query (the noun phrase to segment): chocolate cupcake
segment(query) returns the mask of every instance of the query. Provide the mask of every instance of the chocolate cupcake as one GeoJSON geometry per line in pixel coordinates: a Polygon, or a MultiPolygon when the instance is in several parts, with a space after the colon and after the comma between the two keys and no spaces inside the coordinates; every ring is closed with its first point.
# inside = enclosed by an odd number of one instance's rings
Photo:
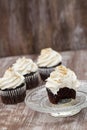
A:
{"type": "Polygon", "coordinates": [[[3,77],[1,78],[0,79],[0,91],[1,99],[4,104],[16,104],[24,101],[26,94],[26,86],[25,81],[23,76],[22,76],[17,72],[16,72],[11,68],[9,68],[5,73],[3,77]]]}
{"type": "Polygon", "coordinates": [[[38,86],[39,82],[39,77],[38,68],[36,64],[30,59],[28,59],[24,57],[23,58],[19,58],[16,62],[17,63],[13,64],[12,68],[16,71],[23,76],[24,76],[26,84],[27,89],[30,89],[38,86]]]}
{"type": "Polygon", "coordinates": [[[77,77],[73,71],[69,69],[64,66],[61,66],[63,65],[57,67],[56,66],[55,71],[53,71],[50,75],[50,76],[47,80],[46,84],[46,88],[49,99],[50,102],[54,104],[57,104],[61,101],[67,99],[75,99],[76,97],[76,91],[79,85],[79,80],[78,82],[77,77]]]}
{"type": "Polygon", "coordinates": [[[62,63],[62,56],[57,52],[50,48],[45,48],[47,49],[43,49],[42,48],[41,53],[37,60],[37,63],[41,77],[44,82],[45,80],[45,79],[49,77],[51,72],[53,71],[55,67],[61,65],[62,63]]]}

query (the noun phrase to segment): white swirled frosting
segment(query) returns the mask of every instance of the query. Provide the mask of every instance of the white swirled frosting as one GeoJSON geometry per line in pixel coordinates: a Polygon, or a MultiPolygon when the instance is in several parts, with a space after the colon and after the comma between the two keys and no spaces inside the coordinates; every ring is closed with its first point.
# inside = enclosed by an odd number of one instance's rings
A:
{"type": "Polygon", "coordinates": [[[47,49],[43,49],[42,48],[41,53],[37,60],[37,65],[40,67],[51,67],[56,65],[62,61],[62,56],[57,52],[50,48],[45,48],[47,49]]]}
{"type": "Polygon", "coordinates": [[[71,88],[75,90],[77,89],[79,85],[79,81],[78,81],[77,77],[73,71],[68,68],[64,67],[66,66],[61,65],[61,66],[56,67],[54,71],[50,74],[50,76],[47,80],[46,84],[46,88],[48,88],[55,94],[57,94],[57,90],[58,92],[60,88],[62,88],[66,87],[71,88]]]}
{"type": "Polygon", "coordinates": [[[38,69],[37,65],[30,59],[25,58],[24,56],[23,58],[19,58],[16,62],[17,63],[13,64],[12,68],[16,71],[23,75],[28,74],[32,72],[36,72],[38,69]]]}
{"type": "Polygon", "coordinates": [[[9,68],[5,73],[3,77],[1,78],[0,79],[0,89],[2,90],[6,89],[13,88],[13,89],[17,87],[23,83],[24,83],[24,77],[17,72],[16,72],[11,68],[9,68]]]}

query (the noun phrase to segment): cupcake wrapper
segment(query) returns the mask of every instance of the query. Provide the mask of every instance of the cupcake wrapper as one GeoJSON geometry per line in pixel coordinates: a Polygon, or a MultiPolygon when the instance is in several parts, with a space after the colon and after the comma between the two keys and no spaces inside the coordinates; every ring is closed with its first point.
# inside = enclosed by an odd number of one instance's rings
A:
{"type": "Polygon", "coordinates": [[[51,73],[54,69],[55,68],[39,68],[39,72],[42,74],[45,74],[46,75],[51,73]]]}
{"type": "Polygon", "coordinates": [[[50,75],[51,72],[54,71],[55,68],[39,68],[39,72],[41,76],[42,80],[46,80],[50,75]]]}
{"type": "Polygon", "coordinates": [[[22,87],[18,87],[14,89],[9,90],[11,89],[8,90],[1,90],[0,92],[1,98],[3,103],[8,104],[15,104],[23,101],[26,95],[26,85],[25,83],[22,87]]]}
{"type": "Polygon", "coordinates": [[[40,68],[39,66],[39,72],[43,81],[44,81],[49,77],[51,72],[54,71],[54,70],[56,67],[61,65],[63,63],[61,62],[56,65],[52,67],[46,67],[40,68]]]}
{"type": "Polygon", "coordinates": [[[25,78],[25,82],[26,82],[27,89],[30,89],[38,86],[40,78],[40,76],[38,72],[35,73],[31,75],[28,75],[28,73],[25,77],[24,75],[25,78]]]}
{"type": "Polygon", "coordinates": [[[22,94],[25,90],[26,92],[26,84],[24,84],[24,86],[13,89],[9,90],[11,89],[5,91],[1,90],[0,93],[1,96],[12,96],[10,97],[22,94]]]}

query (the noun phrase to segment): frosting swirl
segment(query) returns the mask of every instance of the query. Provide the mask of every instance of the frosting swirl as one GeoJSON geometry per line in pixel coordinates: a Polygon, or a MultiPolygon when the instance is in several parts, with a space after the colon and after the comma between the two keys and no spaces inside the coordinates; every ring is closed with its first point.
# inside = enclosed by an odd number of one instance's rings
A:
{"type": "Polygon", "coordinates": [[[71,88],[76,90],[79,85],[79,80],[78,82],[77,77],[73,71],[69,69],[64,66],[62,66],[62,65],[57,67],[54,69],[56,70],[51,73],[49,78],[47,79],[46,86],[48,88],[55,94],[57,93],[57,90],[58,92],[60,88],[66,87],[71,88]]]}
{"type": "Polygon", "coordinates": [[[62,61],[62,56],[57,52],[50,48],[45,48],[47,49],[43,49],[42,48],[41,53],[37,60],[37,65],[40,67],[51,67],[56,65],[62,61]]]}
{"type": "Polygon", "coordinates": [[[11,68],[9,68],[5,73],[3,77],[1,78],[0,79],[0,89],[2,90],[6,89],[13,88],[13,89],[17,87],[23,83],[25,82],[24,79],[24,77],[17,72],[16,72],[11,68]]]}
{"type": "Polygon", "coordinates": [[[16,71],[23,75],[27,74],[28,72],[28,74],[32,72],[36,72],[38,69],[37,65],[30,59],[28,59],[24,57],[23,58],[19,58],[16,62],[17,63],[13,64],[12,68],[16,71]]]}

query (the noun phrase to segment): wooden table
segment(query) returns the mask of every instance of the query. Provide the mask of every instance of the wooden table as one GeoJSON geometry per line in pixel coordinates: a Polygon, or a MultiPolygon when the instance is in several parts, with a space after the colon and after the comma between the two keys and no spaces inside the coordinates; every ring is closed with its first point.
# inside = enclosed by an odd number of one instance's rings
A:
{"type": "MultiPolygon", "coordinates": [[[[65,118],[57,118],[53,117],[48,114],[41,113],[34,111],[29,108],[23,103],[21,103],[17,105],[5,105],[0,102],[0,130],[86,130],[87,128],[87,110],[86,108],[83,110],[78,114],[74,116],[65,118]]],[[[61,53],[63,57],[63,63],[72,69],[76,72],[79,79],[87,79],[87,53],[86,49],[85,51],[81,50],[83,51],[77,51],[63,52],[61,53]]],[[[13,64],[18,57],[8,57],[6,58],[1,58],[0,61],[0,76],[2,76],[4,72],[7,68],[13,64]]],[[[26,56],[29,57],[30,57],[35,60],[36,56],[34,55],[30,56],[26,56]]]]}

